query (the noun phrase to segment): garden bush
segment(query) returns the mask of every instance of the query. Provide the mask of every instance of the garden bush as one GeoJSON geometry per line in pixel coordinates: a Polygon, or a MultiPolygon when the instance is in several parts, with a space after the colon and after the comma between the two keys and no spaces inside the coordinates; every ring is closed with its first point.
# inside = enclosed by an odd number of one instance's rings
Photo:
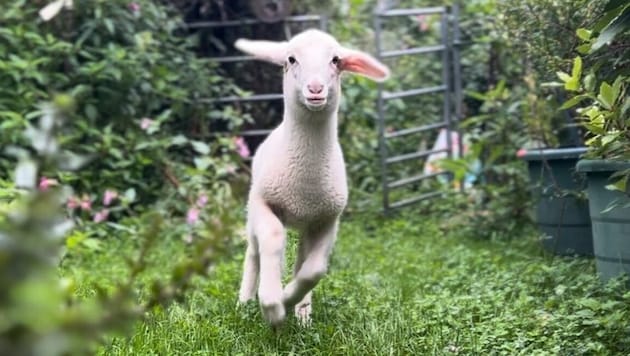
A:
{"type": "Polygon", "coordinates": [[[555,79],[557,70],[566,71],[571,67],[571,59],[580,44],[580,40],[576,33],[577,28],[587,27],[595,21],[597,15],[606,0],[589,1],[583,0],[574,0],[562,2],[534,0],[520,1],[510,0],[498,3],[497,9],[501,14],[499,24],[499,28],[505,39],[505,44],[512,50],[522,55],[520,62],[522,69],[518,79],[513,77],[512,83],[526,89],[523,98],[524,104],[522,114],[528,139],[527,147],[583,146],[582,134],[577,122],[575,112],[559,109],[567,97],[562,91],[543,84],[555,79]]]}
{"type": "Polygon", "coordinates": [[[47,22],[40,18],[37,12],[48,3],[43,1],[5,2],[0,17],[0,156],[0,253],[2,294],[0,298],[0,354],[62,354],[88,352],[109,333],[125,331],[133,322],[181,297],[195,275],[203,275],[227,249],[241,211],[233,208],[232,187],[239,185],[241,155],[247,155],[239,139],[217,133],[230,129],[247,118],[230,106],[218,107],[211,100],[217,96],[240,92],[211,61],[197,57],[194,38],[182,37],[180,16],[166,4],[150,1],[93,1],[75,3],[73,8],[64,8],[47,22]],[[101,252],[104,239],[133,239],[134,247],[126,252],[126,277],[107,284],[94,283],[95,294],[77,298],[75,287],[81,280],[58,278],[57,267],[70,260],[101,252]],[[154,279],[140,278],[149,267],[144,260],[156,241],[165,239],[187,246],[184,254],[171,256],[171,272],[154,279]],[[40,105],[51,100],[55,105],[40,105]]]}
{"type": "MultiPolygon", "coordinates": [[[[64,146],[88,158],[90,169],[64,174],[46,170],[42,173],[73,185],[79,193],[88,195],[92,202],[108,188],[119,192],[134,189],[137,202],[148,204],[167,194],[179,194],[188,202],[203,189],[226,190],[225,180],[237,171],[235,155],[229,157],[235,145],[230,137],[215,137],[217,125],[231,128],[246,119],[231,107],[218,108],[210,100],[216,96],[238,92],[238,88],[222,75],[215,64],[194,54],[194,39],[180,36],[181,21],[174,9],[155,1],[87,1],[75,4],[74,9],[64,9],[48,22],[42,21],[37,15],[44,2],[23,1],[10,2],[0,15],[0,82],[0,139],[3,143],[20,144],[20,132],[40,113],[36,105],[56,93],[67,93],[75,100],[77,107],[69,121],[62,140],[64,146]]],[[[8,176],[14,161],[3,160],[0,164],[0,175],[8,176]]]]}

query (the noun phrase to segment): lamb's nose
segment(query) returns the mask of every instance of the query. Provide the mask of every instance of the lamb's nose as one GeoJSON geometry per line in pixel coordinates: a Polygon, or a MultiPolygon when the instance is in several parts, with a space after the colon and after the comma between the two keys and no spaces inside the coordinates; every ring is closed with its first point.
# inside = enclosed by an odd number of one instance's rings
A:
{"type": "Polygon", "coordinates": [[[308,89],[310,93],[315,94],[320,94],[323,90],[323,85],[317,82],[312,82],[314,83],[310,83],[307,85],[307,89],[308,89]]]}

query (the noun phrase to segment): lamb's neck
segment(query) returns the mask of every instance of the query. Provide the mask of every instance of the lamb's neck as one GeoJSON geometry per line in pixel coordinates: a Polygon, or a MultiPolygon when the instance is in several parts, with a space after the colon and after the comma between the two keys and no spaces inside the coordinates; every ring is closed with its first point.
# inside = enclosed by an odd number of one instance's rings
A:
{"type": "Polygon", "coordinates": [[[314,112],[305,110],[296,117],[289,117],[286,113],[283,122],[285,133],[285,139],[288,145],[287,150],[291,155],[313,163],[324,162],[328,160],[338,141],[337,134],[337,114],[336,110],[331,112],[314,112]]]}

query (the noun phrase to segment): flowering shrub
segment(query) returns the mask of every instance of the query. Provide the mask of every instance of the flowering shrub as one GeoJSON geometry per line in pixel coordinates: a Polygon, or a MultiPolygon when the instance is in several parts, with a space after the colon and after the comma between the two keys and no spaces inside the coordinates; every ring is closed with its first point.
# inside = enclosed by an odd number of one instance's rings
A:
{"type": "MultiPolygon", "coordinates": [[[[87,169],[72,173],[62,173],[44,166],[41,184],[43,190],[57,182],[70,184],[91,203],[107,189],[121,193],[133,188],[135,195],[128,208],[135,209],[174,193],[184,198],[175,201],[172,207],[184,213],[193,196],[202,190],[228,189],[227,180],[234,177],[238,156],[246,153],[242,147],[237,148],[228,138],[217,139],[210,124],[219,121],[228,129],[246,119],[231,107],[213,105],[209,99],[234,93],[239,90],[222,76],[213,63],[197,57],[193,50],[193,41],[177,34],[180,23],[178,14],[162,3],[144,0],[85,1],[81,2],[51,1],[48,6],[39,1],[19,0],[7,5],[0,14],[0,141],[4,145],[25,143],[20,134],[39,113],[37,103],[50,98],[50,93],[65,92],[75,99],[76,107],[61,135],[63,145],[88,161],[87,169]]],[[[93,211],[89,219],[101,222],[112,219],[113,209],[93,211]]],[[[9,176],[15,160],[0,160],[0,176],[9,176]]],[[[67,164],[77,164],[76,159],[69,158],[67,164]]],[[[229,195],[227,191],[216,196],[229,195]]]]}

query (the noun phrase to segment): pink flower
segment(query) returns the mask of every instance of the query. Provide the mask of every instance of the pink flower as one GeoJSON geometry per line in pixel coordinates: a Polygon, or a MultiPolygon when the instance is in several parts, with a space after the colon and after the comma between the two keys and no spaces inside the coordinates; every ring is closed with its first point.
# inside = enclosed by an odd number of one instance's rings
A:
{"type": "Polygon", "coordinates": [[[58,185],[58,181],[57,180],[45,177],[41,177],[40,179],[39,186],[39,190],[42,191],[46,191],[52,186],[56,186],[58,185]]]}
{"type": "Polygon", "coordinates": [[[106,190],[104,194],[103,201],[103,205],[105,206],[109,206],[113,200],[117,198],[118,197],[118,193],[116,191],[110,190],[106,190]]]}
{"type": "Polygon", "coordinates": [[[143,118],[140,123],[141,130],[142,129],[146,131],[147,130],[153,125],[154,122],[155,121],[149,118],[143,118]]]}
{"type": "Polygon", "coordinates": [[[99,223],[104,221],[107,219],[109,212],[107,209],[103,209],[95,214],[93,218],[93,220],[95,223],[99,223]]]}
{"type": "Polygon", "coordinates": [[[77,197],[73,196],[71,196],[67,201],[66,206],[68,209],[73,210],[79,207],[80,203],[79,199],[77,197]]]}
{"type": "Polygon", "coordinates": [[[237,153],[243,158],[246,158],[250,156],[250,152],[248,147],[244,139],[244,138],[240,136],[235,138],[235,144],[237,149],[237,153]]]}
{"type": "Polygon", "coordinates": [[[139,12],[141,8],[139,4],[135,2],[132,2],[128,4],[128,6],[129,10],[134,13],[139,13],[139,12]]]}
{"type": "Polygon", "coordinates": [[[418,22],[418,26],[421,32],[422,31],[427,31],[429,28],[429,22],[426,15],[419,15],[415,17],[418,22]]]}
{"type": "Polygon", "coordinates": [[[198,198],[196,204],[196,205],[200,208],[204,207],[207,203],[208,201],[208,196],[205,194],[201,194],[198,198]]]}
{"type": "Polygon", "coordinates": [[[198,222],[199,218],[199,213],[200,213],[198,209],[194,207],[193,207],[189,209],[187,213],[187,222],[189,225],[193,225],[198,222]]]}
{"type": "Polygon", "coordinates": [[[91,202],[89,198],[84,196],[82,200],[80,201],[79,205],[82,210],[86,211],[90,211],[91,209],[91,202]]]}
{"type": "Polygon", "coordinates": [[[520,158],[520,157],[524,157],[527,153],[527,150],[523,148],[522,148],[517,151],[516,156],[520,158]]]}

